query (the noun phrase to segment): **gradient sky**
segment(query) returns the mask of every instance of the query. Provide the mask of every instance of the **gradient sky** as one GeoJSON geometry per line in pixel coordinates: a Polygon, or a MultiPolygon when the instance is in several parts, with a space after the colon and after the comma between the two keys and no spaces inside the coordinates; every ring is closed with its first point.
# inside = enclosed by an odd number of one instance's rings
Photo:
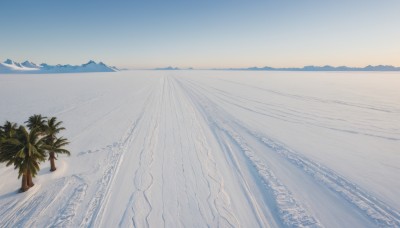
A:
{"type": "Polygon", "coordinates": [[[10,58],[16,61],[31,60],[38,63],[45,62],[51,64],[63,63],[80,64],[92,59],[121,67],[138,68],[148,68],[169,66],[202,68],[227,67],[271,66],[276,67],[298,67],[306,65],[360,66],[384,64],[400,66],[400,0],[337,0],[333,1],[309,0],[255,1],[233,0],[150,0],[144,1],[124,0],[38,0],[9,0],[0,2],[0,60],[10,58]]]}

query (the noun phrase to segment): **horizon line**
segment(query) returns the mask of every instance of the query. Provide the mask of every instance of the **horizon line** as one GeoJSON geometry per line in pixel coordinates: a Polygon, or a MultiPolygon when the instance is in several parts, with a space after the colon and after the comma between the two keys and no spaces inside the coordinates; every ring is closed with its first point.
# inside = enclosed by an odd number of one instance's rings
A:
{"type": "MultiPolygon", "coordinates": [[[[331,65],[327,64],[321,65],[310,65],[306,65],[299,67],[274,67],[267,65],[261,66],[233,67],[190,67],[192,66],[186,67],[180,67],[172,65],[168,65],[164,67],[123,67],[116,65],[112,65],[120,69],[127,70],[255,70],[253,71],[260,70],[275,70],[282,71],[289,70],[287,71],[294,70],[304,70],[307,68],[330,68],[330,70],[336,69],[341,70],[344,68],[348,70],[352,70],[363,69],[371,67],[375,68],[380,67],[388,67],[396,70],[400,70],[400,66],[380,64],[375,65],[371,64],[366,65],[358,67],[351,66],[345,65],[331,65]]],[[[34,62],[27,59],[21,61],[15,61],[9,58],[0,63],[5,63],[9,60],[13,61],[17,63],[22,63],[27,61],[30,62],[34,62]]],[[[104,61],[96,61],[103,64],[110,65],[104,61]]],[[[69,63],[63,64],[59,63],[55,65],[72,65],[69,63]]],[[[94,61],[93,58],[87,61],[83,64],[94,61]]],[[[47,64],[45,61],[40,64],[47,64]]]]}

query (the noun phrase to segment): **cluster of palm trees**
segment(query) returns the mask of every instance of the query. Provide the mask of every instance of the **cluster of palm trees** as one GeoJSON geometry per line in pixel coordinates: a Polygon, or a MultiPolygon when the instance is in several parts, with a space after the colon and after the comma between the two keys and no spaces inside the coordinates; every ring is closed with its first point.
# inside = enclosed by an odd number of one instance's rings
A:
{"type": "Polygon", "coordinates": [[[18,178],[22,178],[21,188],[20,191],[24,192],[34,185],[32,178],[36,176],[40,168],[39,164],[48,158],[50,161],[51,172],[56,170],[55,162],[57,154],[65,154],[70,155],[70,152],[64,148],[69,143],[67,139],[62,137],[58,137],[58,133],[66,129],[60,125],[62,125],[62,121],[57,121],[56,117],[48,118],[44,117],[41,115],[32,115],[26,122],[26,127],[22,125],[18,126],[17,124],[6,121],[4,125],[0,127],[0,163],[6,163],[6,166],[14,165],[14,168],[19,170],[18,178]]]}

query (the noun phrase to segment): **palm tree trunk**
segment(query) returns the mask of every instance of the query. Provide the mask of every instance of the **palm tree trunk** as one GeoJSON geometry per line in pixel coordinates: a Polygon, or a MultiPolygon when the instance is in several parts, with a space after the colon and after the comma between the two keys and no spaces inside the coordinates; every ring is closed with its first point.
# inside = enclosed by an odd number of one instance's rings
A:
{"type": "Polygon", "coordinates": [[[49,158],[50,160],[51,167],[50,171],[52,172],[56,170],[55,161],[55,154],[54,152],[50,152],[49,158]]]}
{"type": "Polygon", "coordinates": [[[34,185],[33,181],[32,180],[32,175],[30,170],[28,170],[27,173],[27,184],[29,187],[33,187],[34,185]]]}
{"type": "Polygon", "coordinates": [[[22,175],[22,180],[20,192],[24,192],[28,190],[29,188],[27,181],[27,175],[25,174],[22,175]]]}

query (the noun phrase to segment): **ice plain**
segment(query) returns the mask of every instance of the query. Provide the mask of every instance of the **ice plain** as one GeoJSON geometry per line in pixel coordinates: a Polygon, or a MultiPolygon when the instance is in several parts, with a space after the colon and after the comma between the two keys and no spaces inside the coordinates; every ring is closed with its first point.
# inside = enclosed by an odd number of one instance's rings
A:
{"type": "Polygon", "coordinates": [[[18,194],[19,180],[14,169],[0,164],[0,227],[247,227],[400,227],[400,72],[291,72],[213,71],[198,70],[178,71],[152,71],[148,70],[107,73],[12,75],[0,75],[0,119],[23,123],[30,115],[38,113],[63,119],[66,129],[65,135],[70,141],[71,157],[61,157],[57,160],[58,170],[51,174],[46,161],[35,181],[36,185],[26,193],[18,194]]]}

